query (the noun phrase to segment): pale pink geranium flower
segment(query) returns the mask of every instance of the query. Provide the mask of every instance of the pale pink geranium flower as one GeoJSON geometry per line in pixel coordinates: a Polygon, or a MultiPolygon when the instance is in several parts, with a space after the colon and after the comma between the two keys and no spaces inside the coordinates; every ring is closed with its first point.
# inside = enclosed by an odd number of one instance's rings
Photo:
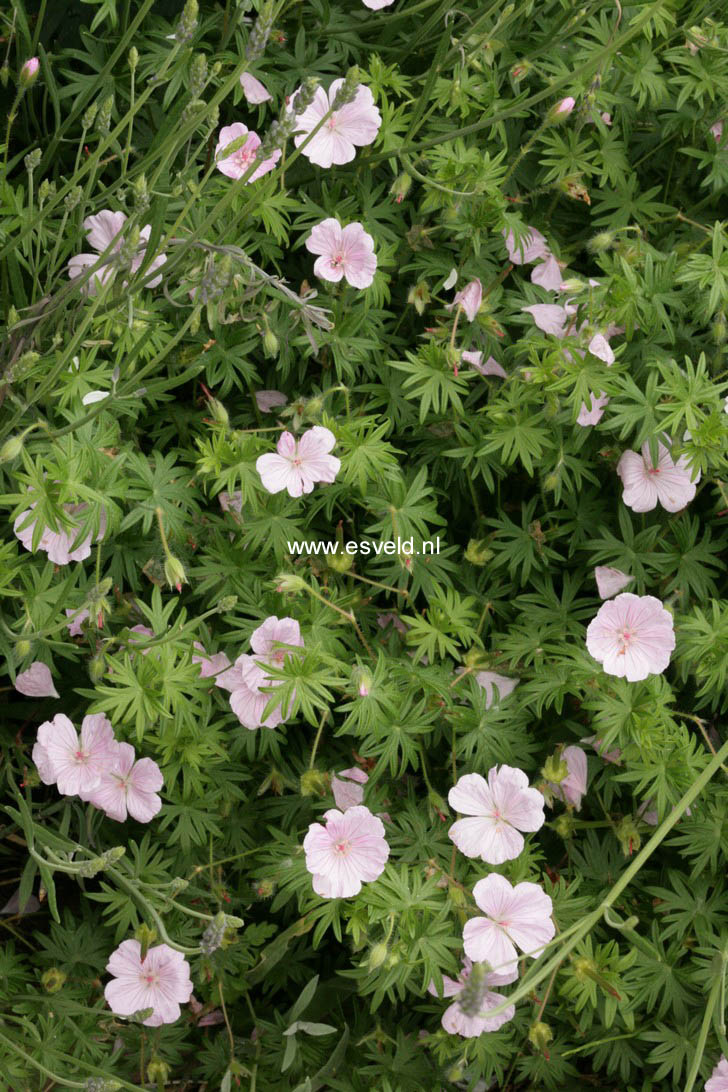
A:
{"type": "Polygon", "coordinates": [[[448,311],[458,306],[462,308],[470,322],[474,321],[480,308],[482,300],[482,286],[480,280],[476,278],[468,283],[463,289],[456,294],[452,303],[445,306],[448,311]]]}
{"type": "Polygon", "coordinates": [[[272,97],[263,84],[256,77],[249,73],[245,72],[240,75],[240,83],[243,90],[244,96],[249,104],[253,105],[257,105],[272,99],[272,97]]]}
{"type": "MultiPolygon", "coordinates": [[[[44,527],[37,549],[46,552],[50,561],[57,565],[64,565],[74,561],[83,561],[91,555],[92,536],[90,535],[78,545],[72,548],[78,532],[79,525],[73,519],[87,508],[85,503],[76,504],[68,503],[63,505],[64,511],[69,518],[71,526],[67,529],[59,524],[59,531],[54,531],[44,527]]],[[[35,520],[27,521],[36,505],[32,503],[29,508],[21,513],[14,521],[14,532],[25,548],[33,552],[33,534],[36,524],[35,520]]],[[[106,530],[106,516],[102,511],[99,531],[96,541],[102,540],[106,530]]]]}
{"type": "Polygon", "coordinates": [[[538,230],[529,226],[526,231],[521,237],[521,243],[516,243],[514,232],[504,230],[503,234],[510,262],[515,265],[531,264],[539,260],[551,257],[551,253],[544,237],[538,230]]]}
{"type": "Polygon", "coordinates": [[[313,890],[324,898],[350,897],[359,893],[362,883],[375,881],[382,873],[389,855],[389,850],[382,821],[363,805],[350,807],[345,813],[332,808],[324,814],[325,826],[319,823],[311,824],[303,842],[307,869],[313,878],[313,890]]]}
{"type": "Polygon", "coordinates": [[[577,419],[577,424],[583,427],[596,425],[601,419],[603,415],[605,407],[609,402],[609,398],[603,391],[598,396],[590,392],[590,407],[588,408],[586,403],[582,403],[577,419]]]}
{"type": "Polygon", "coordinates": [[[570,320],[577,310],[573,305],[567,304],[563,306],[555,304],[536,304],[521,308],[522,311],[530,313],[537,327],[546,333],[562,338],[571,331],[572,327],[570,320]]]}
{"type": "Polygon", "coordinates": [[[524,839],[521,831],[532,832],[539,830],[544,822],[544,798],[538,790],[530,787],[525,773],[519,769],[504,765],[491,768],[487,781],[477,773],[463,775],[449,792],[447,799],[452,809],[468,817],[457,821],[450,827],[449,836],[461,852],[469,857],[478,857],[490,864],[499,864],[517,857],[524,848],[524,839]]]}
{"type": "Polygon", "coordinates": [[[591,354],[604,362],[609,366],[615,361],[615,355],[606,336],[600,333],[596,333],[589,342],[588,349],[591,354]]]}
{"type": "Polygon", "coordinates": [[[102,775],[111,765],[115,758],[117,744],[114,738],[112,725],[103,714],[88,715],[83,719],[80,738],[69,718],[63,714],[58,714],[50,721],[45,722],[39,726],[32,757],[45,784],[56,784],[59,792],[64,795],[79,795],[92,791],[99,785],[102,775]]]}
{"type": "Polygon", "coordinates": [[[656,466],[652,461],[648,442],[643,443],[641,455],[629,449],[623,453],[617,465],[617,471],[623,483],[623,502],[637,513],[652,511],[659,504],[669,512],[679,512],[695,497],[697,482],[692,480],[685,456],[680,456],[677,461],[673,460],[666,446],[660,442],[658,446],[658,460],[656,466]]]}
{"type": "Polygon", "coordinates": [[[277,706],[264,718],[263,713],[271,697],[271,693],[263,693],[262,688],[271,688],[280,685],[280,681],[271,679],[255,658],[247,654],[241,654],[231,667],[216,676],[216,686],[230,691],[230,705],[242,725],[251,731],[261,727],[274,728],[284,722],[281,706],[277,706]]]}
{"type": "Polygon", "coordinates": [[[587,761],[585,751],[576,745],[564,748],[561,757],[566,764],[568,771],[567,776],[559,783],[547,782],[553,796],[572,806],[579,812],[581,805],[581,800],[586,791],[587,783],[587,761]]]}
{"type": "Polygon", "coordinates": [[[285,394],[276,390],[261,390],[255,392],[255,397],[257,405],[260,411],[264,413],[272,412],[274,408],[286,405],[288,400],[285,394]]]}
{"type": "Polygon", "coordinates": [[[89,609],[83,609],[79,613],[77,609],[70,608],[66,608],[65,613],[68,618],[75,616],[67,625],[68,631],[70,636],[74,637],[82,635],[82,624],[90,618],[89,609]]]}
{"type": "Polygon", "coordinates": [[[595,578],[599,595],[601,599],[610,599],[625,588],[634,578],[613,567],[597,566],[594,571],[595,578]]]}
{"type": "Polygon", "coordinates": [[[194,642],[194,647],[196,651],[191,657],[192,662],[200,665],[200,678],[215,678],[230,667],[230,661],[227,655],[223,652],[218,653],[208,656],[203,645],[199,642],[194,642]]]}
{"type": "Polygon", "coordinates": [[[143,1023],[152,1027],[174,1022],[181,1016],[180,1004],[188,1002],[193,990],[189,966],[183,955],[166,944],[161,944],[148,949],[145,959],[141,959],[141,945],[138,940],[130,939],[122,942],[112,954],[105,969],[114,977],[104,988],[104,996],[112,1011],[119,1015],[128,1016],[151,1007],[154,1011],[143,1023]]]}
{"type": "Polygon", "coordinates": [[[15,689],[23,695],[37,698],[44,697],[60,697],[55,688],[50,670],[46,664],[36,660],[28,669],[16,676],[15,689]]]}
{"type": "Polygon", "coordinates": [[[116,746],[114,760],[102,771],[99,785],[82,797],[104,812],[108,817],[119,822],[125,821],[128,815],[141,822],[148,822],[161,810],[162,802],[158,794],[163,785],[163,777],[159,767],[153,760],[147,757],[135,761],[134,746],[120,741],[116,746]]]}
{"type": "MultiPolygon", "coordinates": [[[[354,100],[336,110],[301,151],[312,163],[324,168],[350,162],[355,156],[357,147],[369,145],[374,141],[381,125],[381,115],[375,104],[371,90],[366,85],[359,85],[354,100]]],[[[343,78],[332,81],[327,94],[321,87],[316,89],[313,102],[296,120],[297,134],[294,138],[295,147],[301,146],[308,135],[321,121],[333,106],[338,91],[344,82],[343,78]]]]}
{"type": "Polygon", "coordinates": [[[479,351],[469,351],[467,350],[462,352],[461,356],[464,361],[470,364],[477,371],[484,376],[494,376],[505,379],[508,378],[507,373],[492,355],[482,364],[483,353],[479,351]]]}
{"type": "Polygon", "coordinates": [[[705,1092],[728,1092],[728,1061],[721,1055],[720,1060],[714,1068],[711,1076],[705,1085],[705,1092]]]}
{"type": "Polygon", "coordinates": [[[607,674],[624,677],[630,682],[644,680],[648,675],[663,673],[670,661],[670,655],[675,646],[672,615],[664,608],[660,600],[652,596],[641,596],[625,592],[603,603],[596,616],[587,628],[586,640],[588,652],[600,663],[607,674]]]}
{"type": "MultiPolygon", "coordinates": [[[[228,177],[236,180],[241,178],[255,161],[256,152],[261,143],[260,136],[242,123],[237,122],[221,128],[215,152],[215,164],[218,170],[228,177]],[[247,138],[240,148],[228,155],[224,154],[226,148],[247,134],[247,138]]],[[[247,183],[253,182],[274,168],[281,155],[281,150],[277,148],[269,158],[261,162],[247,179],[247,183]]]]}
{"type": "Polygon", "coordinates": [[[523,882],[513,886],[505,877],[492,873],[476,883],[473,889],[473,896],[478,906],[486,916],[478,916],[466,922],[463,932],[465,954],[474,961],[487,963],[498,972],[517,969],[517,946],[527,955],[536,957],[555,934],[555,927],[551,917],[553,908],[551,898],[535,883],[523,882]]]}
{"type": "MultiPolygon", "coordinates": [[[[491,971],[478,964],[474,964],[466,957],[463,961],[463,966],[457,980],[443,974],[443,996],[457,998],[445,1011],[441,1019],[442,1026],[449,1034],[458,1034],[466,1038],[477,1037],[483,1033],[497,1030],[515,1016],[515,1008],[512,1004],[495,1016],[489,1016],[490,1011],[506,1001],[506,997],[491,990],[492,986],[512,983],[518,976],[517,967],[503,972],[491,971]]],[[[435,986],[431,981],[427,991],[434,996],[438,996],[435,986]]]]}
{"type": "Polygon", "coordinates": [[[364,786],[368,780],[368,776],[365,771],[355,767],[344,770],[332,776],[331,781],[331,787],[334,797],[336,808],[343,812],[350,808],[362,804],[364,796],[364,786]]]}
{"type": "Polygon", "coordinates": [[[492,705],[497,704],[514,690],[520,679],[507,677],[491,671],[481,671],[475,674],[475,679],[478,684],[485,692],[486,698],[485,705],[488,710],[492,705]]]}
{"type": "Polygon", "coordinates": [[[277,454],[264,454],[257,459],[256,466],[264,488],[274,494],[286,489],[292,498],[310,493],[317,482],[332,483],[335,479],[341,464],[338,458],[329,454],[336,442],[334,434],[326,427],[315,426],[303,434],[298,442],[288,430],[283,432],[277,443],[277,454]]]}
{"type": "Polygon", "coordinates": [[[305,242],[306,247],[310,252],[319,256],[314,264],[314,272],[320,279],[337,283],[343,278],[354,288],[363,289],[372,284],[377,265],[373,238],[363,228],[361,222],[353,222],[342,228],[336,218],[328,218],[315,226],[305,242]]]}
{"type": "MultiPolygon", "coordinates": [[[[78,277],[89,267],[96,263],[100,254],[104,252],[114,242],[106,264],[99,268],[81,290],[88,295],[96,295],[100,287],[112,281],[115,275],[123,244],[122,230],[127,219],[125,213],[103,210],[97,214],[87,217],[83,223],[89,244],[96,253],[82,253],[71,258],[68,264],[68,274],[71,279],[78,277]]],[[[145,259],[146,248],[151,230],[151,225],[147,224],[140,230],[138,250],[128,266],[132,274],[138,270],[145,259]]],[[[162,254],[154,258],[145,272],[145,276],[161,267],[166,261],[166,256],[162,254]]],[[[162,277],[160,275],[145,283],[145,287],[150,288],[155,287],[161,283],[162,277]]]]}

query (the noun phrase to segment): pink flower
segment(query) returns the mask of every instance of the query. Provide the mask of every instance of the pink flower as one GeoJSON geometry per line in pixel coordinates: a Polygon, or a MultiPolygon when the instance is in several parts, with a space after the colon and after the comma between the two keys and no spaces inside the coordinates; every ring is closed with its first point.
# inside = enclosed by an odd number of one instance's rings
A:
{"type": "Polygon", "coordinates": [[[692,481],[685,456],[681,456],[674,462],[667,448],[660,442],[658,446],[658,461],[656,467],[652,461],[647,440],[643,445],[641,455],[631,450],[624,451],[618,463],[617,470],[623,484],[623,502],[634,511],[639,513],[653,510],[659,504],[669,512],[679,512],[694,498],[696,491],[696,482],[692,481]]]}
{"type": "Polygon", "coordinates": [[[368,774],[359,768],[350,768],[339,772],[331,778],[331,786],[336,806],[342,812],[352,807],[362,804],[364,793],[363,785],[368,782],[368,774]]]}
{"type": "Polygon", "coordinates": [[[561,100],[554,108],[554,116],[558,118],[567,118],[573,110],[575,105],[575,99],[571,95],[561,100]]]}
{"type": "Polygon", "coordinates": [[[508,378],[507,374],[501,365],[491,355],[484,364],[482,362],[483,353],[478,351],[463,351],[461,355],[463,360],[470,364],[477,371],[484,376],[496,376],[504,379],[508,378]]]}
{"type": "Polygon", "coordinates": [[[491,671],[482,671],[475,674],[475,680],[485,692],[486,696],[485,707],[489,708],[510,694],[518,684],[519,679],[510,678],[491,671]]]}
{"type": "Polygon", "coordinates": [[[555,928],[551,916],[553,907],[551,898],[535,883],[523,882],[513,886],[505,877],[493,873],[475,883],[473,894],[476,903],[486,916],[471,918],[464,926],[463,937],[465,953],[472,961],[486,962],[495,970],[503,972],[517,969],[517,946],[527,955],[534,957],[539,955],[544,945],[555,936],[555,928]]]}
{"type": "Polygon", "coordinates": [[[559,783],[547,782],[554,796],[572,806],[579,812],[581,805],[581,801],[587,786],[587,761],[585,752],[579,746],[569,746],[564,749],[561,756],[568,769],[568,775],[559,783]]]}
{"type": "MultiPolygon", "coordinates": [[[[91,555],[92,539],[91,535],[73,549],[71,549],[77,536],[79,524],[72,518],[86,510],[86,503],[76,504],[67,503],[63,505],[64,511],[69,518],[70,526],[68,530],[62,527],[57,532],[45,527],[36,549],[46,552],[50,560],[57,565],[64,565],[74,561],[83,561],[91,555]]],[[[33,551],[33,533],[37,521],[26,522],[36,505],[32,503],[29,508],[21,513],[14,521],[14,532],[26,549],[33,551]]],[[[96,541],[103,540],[106,528],[106,517],[102,511],[99,531],[96,541]]]]}
{"type": "Polygon", "coordinates": [[[521,237],[521,242],[516,243],[514,230],[503,232],[509,259],[513,265],[530,264],[540,259],[545,259],[551,257],[551,253],[543,235],[532,227],[528,227],[526,231],[521,237]]]}
{"type": "Polygon", "coordinates": [[[150,1008],[154,1010],[151,1016],[143,1021],[144,1025],[154,1027],[176,1021],[180,1015],[180,1004],[189,1001],[193,989],[189,966],[183,955],[164,943],[148,949],[145,959],[141,960],[141,944],[138,940],[129,939],[122,942],[112,954],[105,969],[114,977],[105,987],[104,994],[107,1002],[114,1013],[125,1016],[150,1008]]]}
{"type": "Polygon", "coordinates": [[[337,219],[328,218],[315,226],[305,242],[306,247],[311,253],[320,255],[314,264],[314,272],[319,278],[331,282],[339,282],[343,277],[353,288],[364,289],[372,284],[377,266],[377,259],[374,253],[374,242],[372,236],[365,232],[360,222],[353,222],[342,228],[337,219]]]}
{"type": "Polygon", "coordinates": [[[402,635],[406,635],[410,627],[404,622],[395,613],[384,613],[377,615],[377,623],[380,628],[385,629],[390,624],[402,635]]]}
{"type": "Polygon", "coordinates": [[[77,609],[69,608],[65,609],[66,616],[70,618],[75,615],[72,621],[67,624],[68,631],[70,636],[74,637],[82,635],[82,624],[89,619],[90,615],[88,610],[84,609],[78,613],[77,609]]]}
{"type": "Polygon", "coordinates": [[[303,647],[304,643],[300,631],[300,626],[297,620],[287,617],[279,619],[275,616],[270,616],[258,627],[253,632],[250,639],[251,647],[259,663],[262,657],[267,663],[280,668],[290,654],[290,649],[281,646],[303,647]]]}
{"type": "Polygon", "coordinates": [[[16,676],[15,689],[23,695],[37,698],[46,697],[60,697],[54,686],[50,670],[46,664],[36,661],[27,669],[16,676]]]}
{"type": "Polygon", "coordinates": [[[56,784],[59,792],[64,795],[85,795],[98,787],[103,774],[113,763],[117,747],[111,724],[103,714],[88,715],[83,719],[80,739],[71,721],[63,714],[58,714],[50,721],[45,722],[38,727],[37,740],[33,750],[33,759],[45,784],[56,784]]]}
{"type": "Polygon", "coordinates": [[[721,1055],[720,1060],[714,1068],[711,1076],[705,1085],[705,1092],[728,1092],[728,1061],[721,1055]]]}
{"type": "Polygon", "coordinates": [[[630,682],[643,680],[649,675],[664,672],[670,661],[670,655],[675,646],[672,615],[665,609],[659,599],[651,596],[640,596],[625,592],[603,603],[596,616],[587,628],[586,640],[588,652],[600,663],[607,674],[624,677],[630,682]]]}
{"type": "Polygon", "coordinates": [[[109,818],[122,822],[130,815],[139,822],[148,822],[161,810],[162,802],[156,792],[163,787],[163,777],[157,764],[151,758],[142,758],[135,762],[134,746],[120,741],[116,746],[114,760],[102,770],[100,783],[85,798],[96,807],[104,811],[109,818]]]}
{"type": "Polygon", "coordinates": [[[555,304],[535,304],[520,309],[531,314],[538,329],[562,339],[568,331],[567,324],[571,316],[576,313],[576,308],[567,304],[563,306],[555,304]]]}
{"type": "Polygon", "coordinates": [[[600,333],[596,333],[589,342],[588,349],[590,353],[603,361],[609,366],[615,361],[615,355],[606,337],[600,333]]]}
{"type": "Polygon", "coordinates": [[[561,267],[557,259],[553,255],[549,254],[544,260],[534,267],[531,273],[531,282],[551,291],[559,291],[562,283],[562,274],[561,267]]]}
{"type": "Polygon", "coordinates": [[[277,407],[286,405],[288,400],[286,395],[279,391],[275,390],[263,390],[255,392],[255,397],[257,405],[260,411],[267,414],[277,407]]]}
{"type": "Polygon", "coordinates": [[[583,427],[596,425],[603,415],[606,406],[609,402],[609,398],[603,391],[598,396],[590,392],[590,408],[587,408],[586,403],[582,403],[577,419],[577,424],[583,427]]]}
{"type": "Polygon", "coordinates": [[[446,310],[451,310],[458,305],[462,307],[469,321],[472,322],[477,315],[481,305],[482,299],[482,286],[480,280],[476,278],[467,284],[461,291],[456,294],[452,303],[446,306],[446,310]]]}
{"type": "Polygon", "coordinates": [[[623,589],[627,584],[631,582],[634,578],[615,568],[607,567],[597,566],[594,571],[595,578],[599,595],[601,599],[610,599],[623,589]]]}
{"type": "MultiPolygon", "coordinates": [[[[122,256],[123,239],[122,230],[127,219],[125,213],[103,210],[97,214],[87,217],[83,222],[89,244],[96,253],[82,253],[71,258],[68,264],[68,274],[71,279],[78,277],[89,267],[96,263],[100,254],[113,244],[112,248],[105,264],[97,270],[81,291],[87,295],[96,295],[100,287],[112,281],[122,256]]],[[[152,226],[147,224],[140,231],[138,248],[128,267],[133,275],[145,261],[146,249],[152,226]]],[[[162,254],[155,257],[145,271],[145,276],[161,267],[166,261],[166,255],[162,254]]],[[[163,279],[160,275],[146,282],[144,287],[151,288],[158,286],[163,279]]]]}
{"type": "Polygon", "coordinates": [[[25,61],[21,68],[19,78],[19,83],[22,88],[26,89],[34,83],[38,75],[40,64],[38,57],[32,57],[25,61]]]}
{"type": "Polygon", "coordinates": [[[449,836],[461,852],[469,857],[478,857],[490,864],[499,864],[517,857],[525,846],[521,831],[532,832],[539,830],[544,822],[544,798],[538,790],[529,787],[527,775],[519,769],[503,765],[490,768],[487,781],[477,773],[463,775],[449,792],[447,801],[454,810],[469,817],[455,822],[449,831],[449,836]]]}
{"type": "MultiPolygon", "coordinates": [[[[226,176],[236,180],[241,178],[255,161],[256,152],[261,143],[261,137],[241,123],[237,122],[221,128],[215,152],[215,160],[217,169],[226,176]],[[224,155],[225,149],[248,133],[243,145],[228,155],[224,155]]],[[[273,169],[282,152],[278,148],[271,157],[261,162],[247,179],[246,183],[251,183],[273,169]]]]}
{"type": "MultiPolygon", "coordinates": [[[[476,1037],[483,1033],[497,1030],[515,1016],[515,1006],[509,1006],[496,1016],[491,1017],[487,1014],[506,1000],[504,996],[490,990],[491,985],[511,984],[518,976],[517,968],[504,972],[487,971],[481,964],[474,964],[465,957],[461,973],[456,980],[443,975],[443,997],[459,997],[444,1011],[441,1021],[443,1027],[449,1034],[457,1034],[467,1038],[476,1037]]],[[[433,981],[428,985],[428,992],[438,997],[433,981]]]]}
{"type": "Polygon", "coordinates": [[[231,667],[216,676],[216,686],[230,691],[230,705],[242,725],[251,731],[261,727],[274,728],[284,722],[281,706],[277,706],[263,719],[263,714],[272,693],[264,693],[261,688],[273,688],[280,685],[280,681],[271,679],[255,658],[247,654],[241,654],[231,667]]]}
{"type": "Polygon", "coordinates": [[[291,497],[297,497],[312,492],[314,484],[318,482],[330,483],[334,481],[341,465],[339,458],[328,454],[337,442],[334,435],[327,427],[315,426],[303,434],[298,442],[288,430],[283,432],[277,443],[277,454],[264,454],[257,459],[256,468],[266,491],[274,494],[286,489],[291,497]]]}
{"type": "Polygon", "coordinates": [[[244,96],[249,104],[256,105],[271,100],[272,97],[262,83],[255,77],[249,73],[245,72],[240,75],[240,83],[243,89],[244,96]]]}
{"type": "MultiPolygon", "coordinates": [[[[371,90],[366,85],[359,85],[354,100],[335,111],[301,151],[314,164],[324,167],[348,163],[355,157],[356,147],[369,145],[374,141],[381,125],[381,115],[375,104],[371,90]]],[[[344,83],[344,79],[337,79],[331,83],[328,93],[320,87],[316,89],[313,102],[296,120],[297,135],[294,139],[295,146],[299,147],[332,107],[339,89],[344,83]]]]}
{"type": "Polygon", "coordinates": [[[710,131],[719,146],[722,142],[723,130],[723,120],[718,120],[710,127],[710,131]]]}
{"type": "Polygon", "coordinates": [[[345,813],[332,808],[324,814],[325,826],[318,823],[311,824],[303,842],[307,869],[313,878],[313,890],[324,898],[350,897],[359,893],[362,883],[375,881],[382,873],[389,855],[383,824],[367,807],[360,805],[349,808],[345,813]]]}

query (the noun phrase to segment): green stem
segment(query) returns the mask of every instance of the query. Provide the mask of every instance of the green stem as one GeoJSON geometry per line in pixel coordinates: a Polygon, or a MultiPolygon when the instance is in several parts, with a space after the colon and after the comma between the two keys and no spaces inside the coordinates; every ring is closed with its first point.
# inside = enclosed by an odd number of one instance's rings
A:
{"type": "Polygon", "coordinates": [[[104,870],[109,873],[120,887],[133,897],[138,904],[149,916],[153,921],[161,940],[175,950],[187,955],[196,955],[201,953],[200,947],[191,948],[181,945],[171,939],[157,910],[125,876],[112,866],[104,870]]]}
{"type": "Polygon", "coordinates": [[[80,1089],[86,1089],[86,1083],[82,1083],[68,1080],[57,1075],[48,1069],[41,1063],[28,1054],[14,1042],[6,1038],[4,1035],[0,1034],[0,1042],[20,1056],[28,1063],[53,1082],[65,1087],[80,1089]]]}
{"type": "Polygon", "coordinates": [[[717,975],[714,980],[710,992],[692,1062],[684,1088],[684,1092],[692,1092],[698,1073],[704,1052],[710,1025],[718,997],[721,989],[722,975],[717,975]]]}

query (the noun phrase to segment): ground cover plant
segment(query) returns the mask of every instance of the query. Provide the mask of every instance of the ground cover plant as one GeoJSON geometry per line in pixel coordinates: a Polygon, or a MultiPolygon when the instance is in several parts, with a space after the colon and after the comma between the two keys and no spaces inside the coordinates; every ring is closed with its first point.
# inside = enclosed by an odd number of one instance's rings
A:
{"type": "Polygon", "coordinates": [[[1,78],[5,105],[0,250],[3,331],[0,371],[0,646],[3,670],[0,1085],[14,1092],[170,1088],[262,1092],[578,1089],[727,1090],[728,802],[726,525],[728,224],[720,219],[728,176],[728,29],[718,5],[692,0],[479,3],[432,0],[72,0],[12,0],[2,13],[1,78]]]}

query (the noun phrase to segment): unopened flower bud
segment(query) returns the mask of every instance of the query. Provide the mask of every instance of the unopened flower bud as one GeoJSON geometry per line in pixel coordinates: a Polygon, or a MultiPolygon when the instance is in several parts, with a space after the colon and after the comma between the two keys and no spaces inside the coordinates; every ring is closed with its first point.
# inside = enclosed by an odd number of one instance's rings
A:
{"type": "Polygon", "coordinates": [[[446,811],[447,805],[445,801],[438,793],[431,789],[430,789],[427,796],[428,804],[430,808],[435,810],[441,817],[444,817],[446,811]]]}
{"type": "Polygon", "coordinates": [[[226,924],[226,917],[224,912],[219,912],[208,925],[199,944],[204,955],[210,955],[219,948],[221,947],[225,934],[226,924]]]}
{"type": "Polygon", "coordinates": [[[315,769],[306,770],[301,776],[300,781],[300,794],[303,796],[322,795],[326,792],[329,782],[329,775],[323,772],[315,769]]]}
{"type": "Polygon", "coordinates": [[[3,88],[7,88],[9,82],[10,74],[10,68],[6,60],[0,68],[0,83],[3,88]]]}
{"type": "Polygon", "coordinates": [[[261,56],[265,50],[272,27],[273,15],[273,4],[268,0],[262,7],[255,23],[250,33],[246,49],[246,59],[252,61],[261,56]]]}
{"type": "Polygon", "coordinates": [[[172,555],[170,555],[165,559],[164,570],[165,580],[170,587],[176,587],[177,591],[181,592],[183,583],[188,583],[184,568],[180,560],[172,555]]]}
{"type": "Polygon", "coordinates": [[[263,879],[253,884],[255,893],[258,897],[262,899],[271,897],[275,890],[275,885],[273,881],[269,879],[263,879]]]}
{"type": "Polygon", "coordinates": [[[143,173],[134,180],[132,187],[132,193],[135,209],[140,212],[144,212],[149,205],[150,199],[146,177],[143,173]]]}
{"type": "Polygon", "coordinates": [[[30,654],[32,650],[32,643],[26,638],[20,638],[15,645],[15,650],[18,661],[20,662],[26,659],[30,654]]]}
{"type": "Polygon", "coordinates": [[[528,1038],[531,1043],[537,1050],[546,1056],[548,1045],[553,1038],[553,1032],[548,1024],[541,1021],[537,1021],[529,1028],[528,1038]]]}
{"type": "Polygon", "coordinates": [[[105,133],[109,131],[111,120],[111,116],[114,104],[114,96],[112,93],[101,102],[96,119],[96,127],[100,133],[105,133]]]}
{"type": "Polygon", "coordinates": [[[605,231],[599,233],[592,238],[587,244],[588,249],[595,253],[600,253],[608,251],[615,245],[616,239],[616,235],[612,232],[605,231]]]}
{"type": "Polygon", "coordinates": [[[184,8],[176,27],[174,37],[178,44],[184,45],[193,38],[197,29],[199,5],[197,0],[186,0],[184,8]]]}
{"type": "Polygon", "coordinates": [[[552,123],[564,120],[570,115],[574,108],[575,104],[575,99],[569,95],[556,104],[549,112],[548,119],[552,123]]]}
{"type": "Polygon", "coordinates": [[[42,156],[41,149],[34,149],[24,157],[24,165],[27,171],[31,173],[37,168],[40,163],[42,156]]]}
{"type": "Polygon", "coordinates": [[[397,177],[390,188],[389,192],[394,198],[396,203],[400,204],[407,195],[412,185],[412,177],[406,172],[402,172],[397,177]]]}
{"type": "Polygon", "coordinates": [[[388,954],[388,948],[386,943],[380,942],[373,947],[370,952],[367,963],[367,967],[370,972],[375,970],[383,964],[387,958],[388,954]]]}
{"type": "Polygon", "coordinates": [[[77,186],[71,189],[64,199],[64,208],[69,213],[73,211],[76,208],[80,201],[83,193],[82,188],[83,187],[77,186]]]}
{"type": "Polygon", "coordinates": [[[275,334],[266,323],[266,327],[262,341],[264,354],[268,358],[273,358],[277,357],[279,350],[279,340],[275,334]]]}
{"type": "Polygon", "coordinates": [[[56,192],[56,183],[43,178],[39,187],[38,196],[39,205],[42,207],[46,200],[56,192]]]}
{"type": "Polygon", "coordinates": [[[726,315],[724,311],[720,311],[716,316],[711,329],[713,340],[717,345],[722,345],[726,340],[727,328],[726,319],[726,315]]]}
{"type": "Polygon", "coordinates": [[[276,577],[277,585],[278,592],[299,592],[305,590],[307,584],[299,575],[287,573],[289,574],[280,574],[276,577]]]}
{"type": "Polygon", "coordinates": [[[138,64],[139,56],[138,49],[134,46],[132,46],[129,51],[128,56],[128,63],[131,70],[133,73],[135,71],[138,64]]]}
{"type": "Polygon", "coordinates": [[[575,821],[572,815],[568,812],[564,812],[553,822],[552,827],[559,836],[565,840],[567,840],[572,837],[575,830],[575,821]]]}
{"type": "Polygon", "coordinates": [[[134,935],[135,939],[139,941],[141,949],[140,954],[140,958],[144,961],[149,948],[154,945],[157,939],[157,933],[155,929],[151,928],[145,923],[141,923],[135,931],[134,935]]]}
{"type": "Polygon", "coordinates": [[[428,283],[421,281],[409,289],[407,301],[410,305],[414,306],[418,315],[423,315],[431,298],[428,283]]]}
{"type": "Polygon", "coordinates": [[[354,562],[354,557],[344,552],[336,552],[338,553],[328,555],[326,561],[329,568],[336,572],[343,573],[349,572],[353,566],[354,562]]]}
{"type": "Polygon", "coordinates": [[[93,683],[98,683],[104,678],[107,672],[107,665],[103,653],[99,652],[91,658],[88,668],[88,673],[90,678],[93,683]]]}
{"type": "Polygon", "coordinates": [[[188,87],[190,94],[193,99],[198,99],[204,89],[206,83],[208,67],[207,59],[204,53],[196,53],[190,63],[188,87]]]}
{"type": "Polygon", "coordinates": [[[45,991],[51,994],[58,992],[64,985],[67,978],[66,974],[56,967],[51,967],[41,977],[41,983],[45,991]]]}
{"type": "Polygon", "coordinates": [[[446,1076],[447,1081],[451,1083],[455,1083],[462,1080],[464,1073],[463,1067],[459,1064],[454,1064],[447,1073],[446,1076]]]}
{"type": "Polygon", "coordinates": [[[369,697],[373,686],[373,678],[370,672],[366,668],[356,669],[354,676],[354,680],[357,686],[359,697],[369,697]]]}
{"type": "Polygon", "coordinates": [[[634,851],[638,850],[641,844],[641,838],[636,824],[632,816],[625,816],[616,827],[615,832],[623,851],[626,856],[630,856],[634,851]]]}
{"type": "Polygon", "coordinates": [[[23,448],[23,439],[21,435],[17,435],[7,439],[0,449],[0,464],[12,461],[20,454],[23,448]]]}
{"type": "Polygon", "coordinates": [[[463,888],[455,884],[450,884],[448,887],[448,896],[453,906],[459,909],[465,907],[467,900],[463,888]]]}
{"type": "Polygon", "coordinates": [[[147,1066],[146,1073],[146,1080],[150,1083],[156,1083],[162,1088],[166,1085],[170,1071],[169,1065],[162,1060],[159,1056],[153,1055],[147,1066]]]}
{"type": "Polygon", "coordinates": [[[485,544],[485,540],[478,540],[470,539],[465,552],[465,559],[471,563],[478,566],[483,566],[494,556],[492,551],[485,544]]]}
{"type": "Polygon", "coordinates": [[[29,89],[35,82],[39,73],[40,63],[38,57],[32,57],[25,61],[21,69],[19,77],[19,87],[23,90],[29,89]]]}
{"type": "Polygon", "coordinates": [[[585,981],[588,979],[593,979],[598,973],[598,966],[594,960],[584,956],[580,956],[572,959],[572,965],[575,977],[581,981],[585,981]]]}
{"type": "Polygon", "coordinates": [[[98,112],[99,106],[98,102],[94,102],[87,108],[82,117],[82,126],[83,130],[87,130],[92,127],[96,118],[98,112]]]}
{"type": "Polygon", "coordinates": [[[18,311],[15,306],[11,304],[7,314],[7,321],[8,329],[10,329],[20,321],[20,316],[18,311]]]}
{"type": "Polygon", "coordinates": [[[215,422],[225,428],[229,428],[229,416],[223,404],[217,399],[213,397],[208,400],[208,408],[215,422]]]}
{"type": "Polygon", "coordinates": [[[230,595],[221,598],[217,605],[217,609],[218,613],[229,613],[234,609],[238,601],[238,596],[234,595],[230,595]]]}

